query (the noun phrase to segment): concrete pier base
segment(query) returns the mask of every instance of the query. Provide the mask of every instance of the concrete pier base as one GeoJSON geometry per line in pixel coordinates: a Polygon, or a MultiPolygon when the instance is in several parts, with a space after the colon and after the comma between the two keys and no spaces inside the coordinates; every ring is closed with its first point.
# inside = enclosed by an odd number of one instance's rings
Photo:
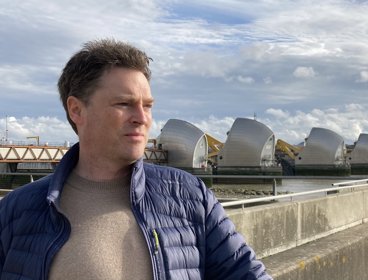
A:
{"type": "Polygon", "coordinates": [[[367,175],[368,173],[368,164],[351,164],[351,174],[354,175],[367,175]]]}
{"type": "Polygon", "coordinates": [[[351,169],[349,165],[295,165],[295,175],[302,176],[350,176],[351,174],[351,169]]]}
{"type": "MultiPolygon", "coordinates": [[[[213,170],[213,175],[250,175],[255,176],[253,175],[262,176],[282,176],[282,170],[281,166],[267,167],[253,166],[255,167],[220,167],[220,166],[213,170]]],[[[263,184],[272,183],[274,179],[254,178],[215,178],[213,182],[219,184],[263,184]]]]}

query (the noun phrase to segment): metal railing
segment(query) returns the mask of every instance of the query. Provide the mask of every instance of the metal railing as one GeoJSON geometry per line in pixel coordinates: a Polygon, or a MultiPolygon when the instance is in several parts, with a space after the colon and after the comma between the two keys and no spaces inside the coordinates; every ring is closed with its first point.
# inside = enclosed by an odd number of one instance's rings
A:
{"type": "Polygon", "coordinates": [[[359,180],[356,180],[344,182],[334,183],[331,185],[336,187],[334,187],[321,189],[303,192],[294,193],[290,194],[276,195],[264,197],[246,199],[221,203],[223,207],[240,206],[244,209],[244,205],[262,202],[271,202],[277,200],[284,199],[288,199],[288,197],[291,201],[294,197],[303,196],[319,193],[325,193],[326,195],[330,192],[338,191],[346,189],[352,189],[360,187],[368,187],[368,179],[363,179],[359,180]]]}
{"type": "Polygon", "coordinates": [[[368,179],[363,179],[359,180],[347,181],[345,182],[333,183],[332,186],[337,186],[354,185],[355,187],[359,186],[363,186],[367,185],[368,179]],[[358,185],[359,183],[363,183],[362,185],[358,185]]]}

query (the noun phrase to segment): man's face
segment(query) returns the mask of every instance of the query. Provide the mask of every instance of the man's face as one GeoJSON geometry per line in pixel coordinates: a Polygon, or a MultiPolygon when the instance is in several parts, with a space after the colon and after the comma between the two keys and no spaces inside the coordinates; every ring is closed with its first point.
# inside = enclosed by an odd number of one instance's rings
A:
{"type": "Polygon", "coordinates": [[[87,104],[83,104],[81,122],[77,129],[81,144],[90,149],[89,153],[94,153],[98,156],[124,166],[132,163],[144,155],[144,150],[147,143],[149,130],[152,122],[152,118],[151,109],[153,104],[153,100],[150,89],[149,83],[143,73],[135,70],[117,67],[104,73],[99,82],[97,88],[90,98],[87,104]]]}

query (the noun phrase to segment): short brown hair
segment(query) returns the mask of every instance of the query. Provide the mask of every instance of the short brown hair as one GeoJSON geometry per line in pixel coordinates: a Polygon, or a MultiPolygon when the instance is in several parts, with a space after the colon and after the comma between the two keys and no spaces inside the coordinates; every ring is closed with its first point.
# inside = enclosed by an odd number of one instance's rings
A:
{"type": "Polygon", "coordinates": [[[150,58],[144,52],[129,44],[111,39],[102,39],[85,43],[82,49],[71,57],[64,68],[58,82],[58,89],[62,103],[66,112],[67,118],[73,129],[77,134],[77,128],[69,116],[67,105],[67,100],[69,96],[74,96],[87,104],[90,97],[98,85],[99,80],[106,71],[114,67],[120,67],[138,70],[144,74],[149,82],[151,74],[149,67],[150,58]]]}

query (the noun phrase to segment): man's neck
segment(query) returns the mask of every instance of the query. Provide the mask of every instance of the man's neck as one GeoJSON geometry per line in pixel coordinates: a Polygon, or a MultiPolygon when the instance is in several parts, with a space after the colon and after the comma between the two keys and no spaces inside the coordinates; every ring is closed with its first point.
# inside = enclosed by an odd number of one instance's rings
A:
{"type": "Polygon", "coordinates": [[[100,158],[99,159],[86,156],[80,153],[78,162],[75,168],[76,174],[86,179],[93,181],[100,181],[111,180],[123,177],[129,175],[131,171],[132,164],[118,164],[110,160],[104,160],[100,158]]]}

